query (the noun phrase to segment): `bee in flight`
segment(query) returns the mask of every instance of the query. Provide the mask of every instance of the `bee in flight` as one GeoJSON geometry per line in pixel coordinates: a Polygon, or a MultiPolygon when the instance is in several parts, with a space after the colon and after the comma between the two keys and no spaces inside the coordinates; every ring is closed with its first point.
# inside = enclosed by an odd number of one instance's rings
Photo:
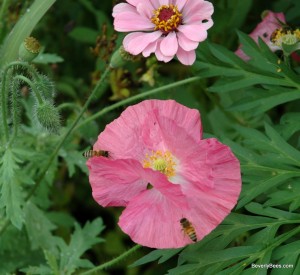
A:
{"type": "Polygon", "coordinates": [[[197,238],[195,230],[191,222],[186,219],[187,218],[182,218],[180,221],[180,223],[182,227],[182,232],[183,230],[185,234],[194,242],[198,241],[197,240],[197,238]]]}
{"type": "Polygon", "coordinates": [[[108,151],[98,150],[91,150],[83,152],[83,154],[82,154],[85,158],[89,158],[97,156],[98,157],[102,156],[105,157],[109,157],[109,153],[108,151]]]}

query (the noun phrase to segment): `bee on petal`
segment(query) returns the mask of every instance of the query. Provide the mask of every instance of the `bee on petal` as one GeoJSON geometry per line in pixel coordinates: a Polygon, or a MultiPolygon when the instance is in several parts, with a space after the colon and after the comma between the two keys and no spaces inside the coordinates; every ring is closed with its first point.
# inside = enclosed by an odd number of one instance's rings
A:
{"type": "Polygon", "coordinates": [[[180,223],[182,227],[182,231],[194,242],[198,241],[197,240],[197,238],[195,230],[191,222],[186,219],[187,218],[182,218],[180,221],[180,223]]]}
{"type": "Polygon", "coordinates": [[[97,157],[104,156],[102,157],[107,157],[107,158],[109,157],[109,153],[108,151],[98,150],[90,150],[83,152],[83,154],[82,155],[86,158],[97,157]]]}

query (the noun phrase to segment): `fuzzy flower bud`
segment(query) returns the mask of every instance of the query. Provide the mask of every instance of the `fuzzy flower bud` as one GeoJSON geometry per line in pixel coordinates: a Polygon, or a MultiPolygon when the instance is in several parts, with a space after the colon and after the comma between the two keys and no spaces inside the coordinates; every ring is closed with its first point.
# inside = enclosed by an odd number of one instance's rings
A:
{"type": "Polygon", "coordinates": [[[35,81],[35,85],[42,97],[51,102],[52,102],[55,95],[55,86],[54,84],[47,76],[43,75],[39,75],[39,78],[35,81]]]}
{"type": "Polygon", "coordinates": [[[22,61],[30,62],[39,54],[41,47],[41,46],[38,40],[33,37],[27,37],[20,46],[19,49],[19,59],[22,61]]]}
{"type": "Polygon", "coordinates": [[[59,113],[57,109],[52,103],[45,101],[44,103],[37,106],[36,113],[36,117],[40,125],[48,131],[54,133],[58,133],[60,128],[60,117],[59,113]]]}

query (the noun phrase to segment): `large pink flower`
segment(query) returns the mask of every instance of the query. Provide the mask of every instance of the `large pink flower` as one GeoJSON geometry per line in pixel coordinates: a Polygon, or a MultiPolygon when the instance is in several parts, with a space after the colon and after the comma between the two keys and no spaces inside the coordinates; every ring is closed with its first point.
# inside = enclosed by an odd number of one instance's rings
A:
{"type": "MultiPolygon", "coordinates": [[[[259,23],[249,36],[257,43],[258,43],[259,36],[270,48],[273,51],[280,49],[280,48],[271,42],[271,36],[273,32],[277,29],[282,27],[282,26],[281,22],[285,24],[285,17],[283,13],[275,13],[271,11],[267,11],[264,16],[262,22],[259,23]]],[[[241,48],[243,46],[240,46],[238,50],[235,53],[241,58],[245,60],[249,60],[250,58],[243,52],[241,48]]]]}
{"type": "Polygon", "coordinates": [[[211,17],[213,10],[213,5],[209,2],[202,0],[125,0],[129,3],[121,3],[116,5],[113,10],[114,26],[117,31],[124,32],[134,32],[127,35],[123,41],[123,45],[126,51],[134,55],[142,53],[144,57],[148,57],[151,53],[155,53],[158,60],[168,62],[176,55],[180,62],[186,65],[190,65],[194,63],[196,57],[195,50],[198,46],[199,42],[204,41],[207,37],[207,31],[213,24],[211,17]]]}
{"type": "Polygon", "coordinates": [[[175,248],[185,246],[193,241],[182,231],[180,220],[185,217],[193,225],[198,241],[214,229],[230,212],[236,203],[241,189],[240,163],[227,146],[212,138],[202,140],[202,130],[199,111],[188,108],[172,100],[145,100],[139,104],[129,107],[115,120],[106,126],[105,130],[100,134],[93,150],[105,150],[110,152],[109,157],[92,157],[87,163],[90,173],[89,179],[91,184],[93,197],[101,206],[121,206],[126,207],[119,218],[119,225],[123,231],[129,235],[133,241],[142,245],[155,248],[175,248]]]}

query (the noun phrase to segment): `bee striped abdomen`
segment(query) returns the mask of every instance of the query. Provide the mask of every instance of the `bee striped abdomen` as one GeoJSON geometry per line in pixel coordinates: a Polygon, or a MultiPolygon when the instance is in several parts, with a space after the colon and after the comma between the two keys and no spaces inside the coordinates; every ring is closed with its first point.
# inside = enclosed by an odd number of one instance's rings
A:
{"type": "Polygon", "coordinates": [[[109,157],[109,153],[108,151],[96,150],[88,150],[90,151],[83,152],[83,156],[86,158],[97,157],[103,156],[104,157],[109,157]]]}
{"type": "Polygon", "coordinates": [[[182,227],[182,229],[187,236],[194,242],[198,241],[197,240],[197,236],[194,228],[191,222],[189,222],[186,218],[182,218],[180,221],[180,223],[182,227]]]}

